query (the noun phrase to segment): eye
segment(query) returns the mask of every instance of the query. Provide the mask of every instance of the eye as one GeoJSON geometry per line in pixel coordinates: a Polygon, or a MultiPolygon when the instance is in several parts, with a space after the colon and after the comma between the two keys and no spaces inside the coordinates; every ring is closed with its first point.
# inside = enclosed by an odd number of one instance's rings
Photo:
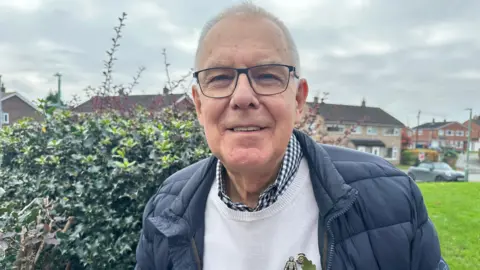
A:
{"type": "Polygon", "coordinates": [[[278,76],[274,74],[270,73],[262,73],[257,75],[257,79],[266,80],[272,79],[279,80],[280,80],[278,76]]]}
{"type": "Polygon", "coordinates": [[[219,74],[221,75],[216,75],[209,78],[208,82],[212,82],[226,80],[232,80],[233,78],[233,76],[228,74],[219,74]]]}

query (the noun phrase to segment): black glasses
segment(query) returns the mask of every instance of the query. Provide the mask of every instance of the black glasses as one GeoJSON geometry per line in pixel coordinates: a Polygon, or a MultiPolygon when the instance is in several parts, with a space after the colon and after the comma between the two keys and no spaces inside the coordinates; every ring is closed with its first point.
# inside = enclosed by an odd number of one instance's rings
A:
{"type": "Polygon", "coordinates": [[[224,98],[232,95],[236,88],[240,74],[244,74],[246,75],[251,86],[255,93],[266,96],[279,94],[286,90],[290,81],[290,76],[293,71],[294,78],[299,78],[295,72],[296,68],[292,66],[280,64],[266,64],[244,68],[226,68],[222,67],[216,68],[210,68],[194,72],[193,75],[199,85],[200,89],[205,96],[212,98],[224,98]]]}

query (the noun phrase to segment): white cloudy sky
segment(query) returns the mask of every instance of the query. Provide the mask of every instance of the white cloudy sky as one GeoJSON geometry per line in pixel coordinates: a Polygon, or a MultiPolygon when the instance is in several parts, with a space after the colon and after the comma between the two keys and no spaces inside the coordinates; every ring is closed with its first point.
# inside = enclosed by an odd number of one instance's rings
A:
{"type": "MultiPolygon", "coordinates": [[[[368,105],[382,107],[406,124],[415,125],[418,109],[423,110],[422,119],[430,122],[432,118],[464,121],[468,115],[464,108],[471,107],[480,114],[480,0],[423,0],[258,0],[259,4],[281,17],[290,28],[300,50],[303,74],[310,82],[312,96],[324,92],[330,93],[328,102],[359,105],[364,96],[368,105]]],[[[56,89],[56,79],[51,75],[58,71],[63,74],[63,87],[67,98],[82,91],[88,85],[97,85],[101,79],[102,62],[119,15],[124,11],[128,14],[115,75],[116,83],[128,83],[140,64],[147,68],[136,93],[158,93],[165,83],[165,77],[161,50],[166,47],[172,67],[171,72],[178,76],[188,71],[193,65],[193,56],[199,31],[206,20],[222,9],[238,1],[214,0],[190,1],[142,0],[0,0],[0,73],[8,90],[18,91],[32,99],[45,96],[49,89],[56,89]]]]}

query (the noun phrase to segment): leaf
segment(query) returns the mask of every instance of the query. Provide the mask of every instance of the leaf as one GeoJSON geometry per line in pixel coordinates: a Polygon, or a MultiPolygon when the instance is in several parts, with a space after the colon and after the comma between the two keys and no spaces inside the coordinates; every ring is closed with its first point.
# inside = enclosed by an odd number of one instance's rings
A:
{"type": "Polygon", "coordinates": [[[53,238],[46,238],[45,240],[45,244],[51,245],[55,245],[55,246],[60,244],[60,243],[57,239],[53,238]]]}
{"type": "Polygon", "coordinates": [[[51,106],[46,109],[46,114],[48,115],[52,115],[56,109],[55,107],[51,106]]]}
{"type": "Polygon", "coordinates": [[[56,235],[55,233],[57,239],[62,239],[60,240],[67,239],[68,239],[68,234],[64,233],[60,231],[58,231],[57,233],[56,231],[56,235]]]}
{"type": "Polygon", "coordinates": [[[3,239],[8,238],[14,237],[16,234],[15,232],[8,232],[3,234],[3,239]]]}
{"type": "Polygon", "coordinates": [[[98,173],[101,169],[101,167],[99,166],[93,166],[88,168],[88,172],[93,173],[98,173]]]}
{"type": "Polygon", "coordinates": [[[317,269],[315,265],[311,261],[306,258],[305,257],[304,262],[302,266],[302,270],[315,270],[317,269]]]}
{"type": "Polygon", "coordinates": [[[6,241],[0,240],[0,250],[6,250],[8,247],[8,245],[6,241]]]}
{"type": "Polygon", "coordinates": [[[57,222],[61,222],[65,221],[65,218],[64,217],[60,217],[56,216],[58,217],[54,217],[54,221],[57,222]]]}
{"type": "Polygon", "coordinates": [[[35,245],[41,242],[42,240],[37,236],[34,237],[27,240],[26,240],[25,244],[26,242],[26,245],[35,245]]]}

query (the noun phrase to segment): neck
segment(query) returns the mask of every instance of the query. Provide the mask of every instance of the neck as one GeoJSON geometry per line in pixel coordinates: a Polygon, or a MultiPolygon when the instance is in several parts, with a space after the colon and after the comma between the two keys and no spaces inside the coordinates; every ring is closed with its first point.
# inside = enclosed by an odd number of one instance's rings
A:
{"type": "Polygon", "coordinates": [[[243,173],[230,171],[226,168],[227,173],[225,181],[227,194],[233,202],[240,202],[251,208],[256,208],[260,194],[272,184],[276,179],[282,160],[280,160],[277,164],[271,167],[273,169],[257,172],[259,171],[252,171],[247,173],[243,173]]]}

